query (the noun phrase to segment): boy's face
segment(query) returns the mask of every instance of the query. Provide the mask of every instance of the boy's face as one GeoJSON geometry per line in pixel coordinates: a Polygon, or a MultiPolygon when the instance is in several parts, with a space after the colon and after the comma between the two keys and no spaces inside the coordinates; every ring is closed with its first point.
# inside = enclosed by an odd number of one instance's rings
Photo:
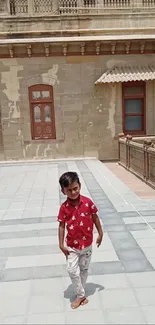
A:
{"type": "Polygon", "coordinates": [[[76,182],[73,182],[75,183],[69,185],[68,187],[63,189],[62,191],[69,199],[74,200],[78,199],[78,198],[80,194],[81,184],[80,184],[76,182]]]}

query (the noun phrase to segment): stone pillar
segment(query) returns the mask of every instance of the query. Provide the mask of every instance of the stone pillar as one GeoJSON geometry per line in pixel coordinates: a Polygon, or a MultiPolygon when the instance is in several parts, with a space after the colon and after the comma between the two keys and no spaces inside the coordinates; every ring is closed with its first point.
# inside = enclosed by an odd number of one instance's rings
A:
{"type": "Polygon", "coordinates": [[[81,0],[77,0],[77,7],[83,7],[83,1],[81,0]]]}
{"type": "Polygon", "coordinates": [[[60,3],[59,5],[59,0],[52,0],[52,9],[53,13],[57,13],[55,14],[59,13],[60,9],[59,11],[60,3]]]}
{"type": "Polygon", "coordinates": [[[29,15],[33,15],[34,13],[34,1],[32,0],[28,0],[28,13],[29,15]]]}
{"type": "Polygon", "coordinates": [[[1,111],[1,105],[0,108],[0,160],[4,160],[4,152],[3,137],[3,130],[2,126],[1,111]]]}
{"type": "Polygon", "coordinates": [[[9,0],[0,0],[0,15],[9,15],[10,13],[10,7],[9,0]]]}

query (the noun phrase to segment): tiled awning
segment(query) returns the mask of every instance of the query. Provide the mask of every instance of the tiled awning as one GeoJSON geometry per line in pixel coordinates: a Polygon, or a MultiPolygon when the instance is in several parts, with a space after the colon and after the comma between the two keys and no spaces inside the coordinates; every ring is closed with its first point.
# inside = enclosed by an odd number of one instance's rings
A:
{"type": "Polygon", "coordinates": [[[95,83],[95,84],[110,83],[120,82],[137,81],[143,81],[154,80],[155,78],[155,67],[153,66],[142,66],[138,67],[138,66],[129,67],[125,66],[126,67],[114,67],[111,69],[110,69],[103,73],[103,74],[95,83]]]}

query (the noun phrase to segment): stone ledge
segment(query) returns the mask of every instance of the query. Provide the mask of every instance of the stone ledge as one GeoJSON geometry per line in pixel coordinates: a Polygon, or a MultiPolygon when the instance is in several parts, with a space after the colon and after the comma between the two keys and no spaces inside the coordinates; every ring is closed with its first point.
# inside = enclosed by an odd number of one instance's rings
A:
{"type": "Polygon", "coordinates": [[[59,143],[65,142],[64,141],[64,139],[56,140],[58,139],[47,139],[45,140],[32,140],[24,141],[24,145],[35,144],[44,144],[48,145],[49,143],[53,144],[56,143],[54,144],[59,143]]]}

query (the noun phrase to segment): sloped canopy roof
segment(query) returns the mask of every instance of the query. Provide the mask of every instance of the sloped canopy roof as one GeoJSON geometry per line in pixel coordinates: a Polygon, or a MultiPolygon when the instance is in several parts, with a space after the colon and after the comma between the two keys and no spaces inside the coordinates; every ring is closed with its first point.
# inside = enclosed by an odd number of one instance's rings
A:
{"type": "Polygon", "coordinates": [[[120,82],[137,81],[143,81],[154,80],[155,78],[155,67],[153,66],[135,66],[129,67],[126,66],[122,67],[114,67],[111,69],[110,69],[103,73],[103,74],[95,83],[95,84],[110,83],[120,82]]]}

